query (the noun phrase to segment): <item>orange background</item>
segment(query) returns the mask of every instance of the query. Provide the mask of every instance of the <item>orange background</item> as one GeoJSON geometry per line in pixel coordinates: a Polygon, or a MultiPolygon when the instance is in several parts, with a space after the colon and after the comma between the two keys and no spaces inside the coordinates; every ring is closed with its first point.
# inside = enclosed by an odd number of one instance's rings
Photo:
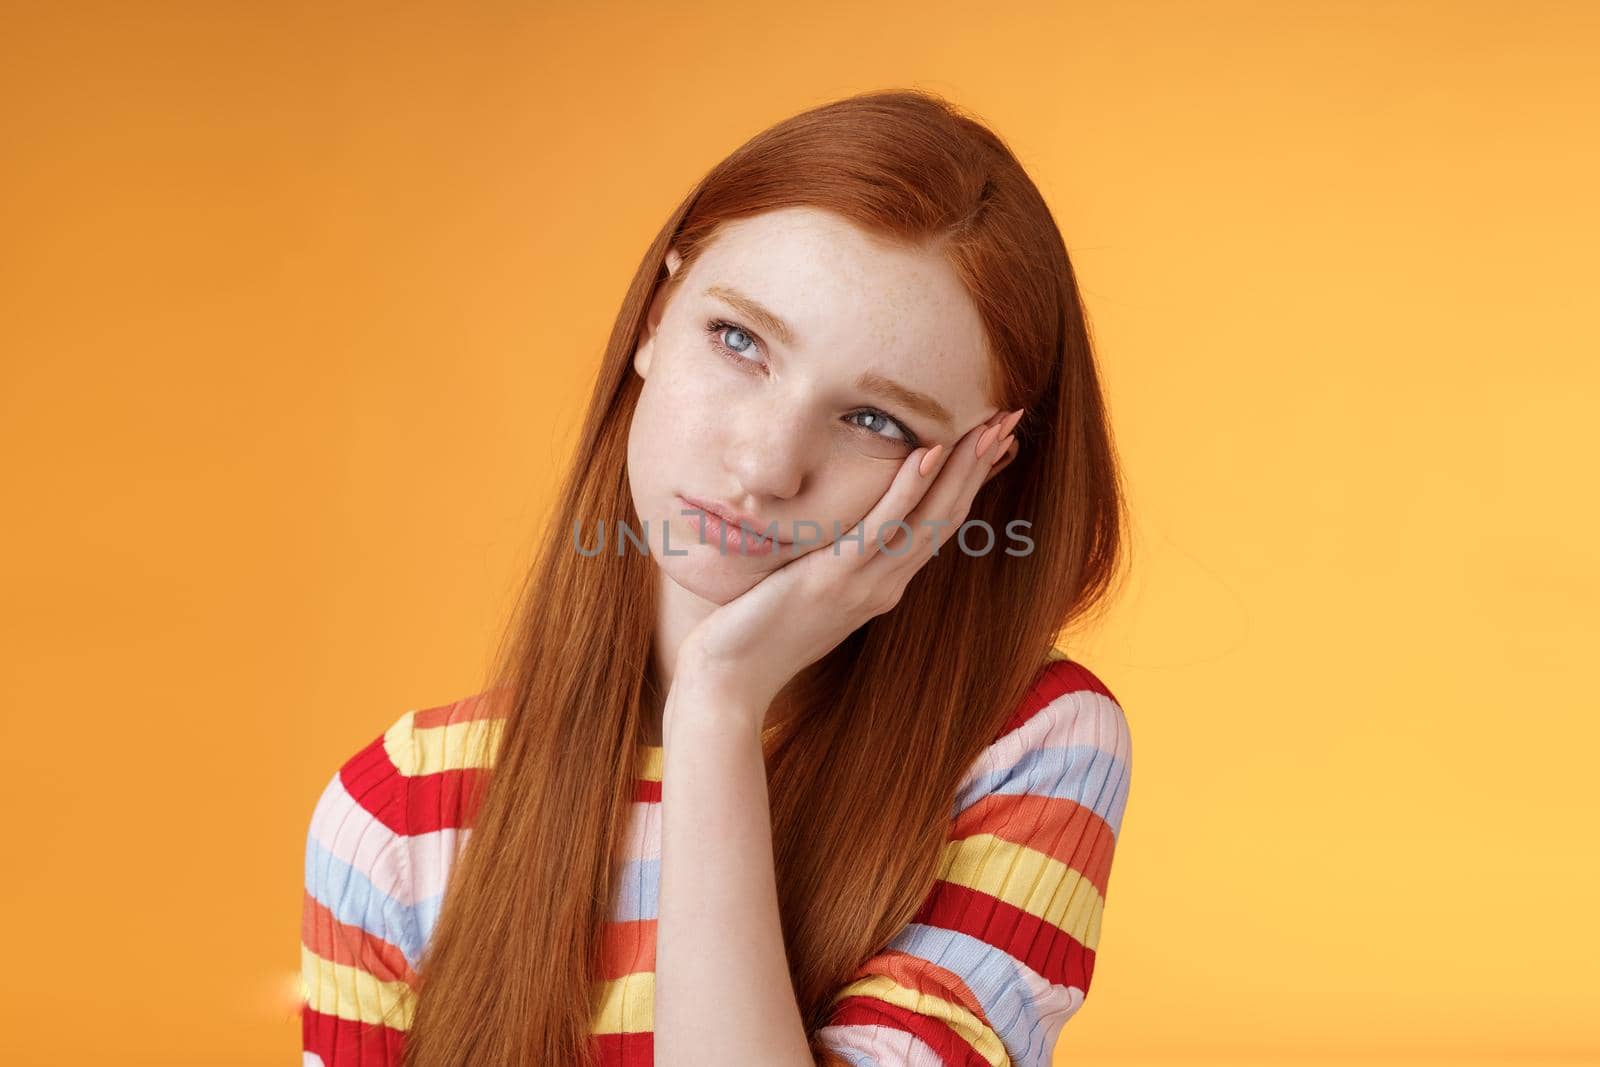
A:
{"type": "Polygon", "coordinates": [[[1070,648],[1116,691],[1132,722],[1137,764],[1089,1002],[1063,1034],[1059,1064],[1532,1062],[1600,1062],[1593,655],[1600,565],[1595,537],[1598,14],[1590,3],[1222,3],[673,5],[7,4],[0,39],[0,422],[5,649],[0,757],[9,829],[0,1057],[6,1063],[298,1063],[297,946],[304,838],[312,806],[332,769],[401,713],[463,696],[480,672],[573,433],[623,288],[661,220],[696,178],[749,134],[799,109],[861,89],[922,85],[971,108],[1009,139],[1057,212],[1087,297],[1135,510],[1133,580],[1109,622],[1070,648]]]}

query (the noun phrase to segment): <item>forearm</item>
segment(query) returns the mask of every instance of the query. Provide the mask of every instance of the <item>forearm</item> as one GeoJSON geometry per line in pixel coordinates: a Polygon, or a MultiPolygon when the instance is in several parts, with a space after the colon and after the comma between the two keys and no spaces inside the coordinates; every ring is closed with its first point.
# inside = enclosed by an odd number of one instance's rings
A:
{"type": "Polygon", "coordinates": [[[654,1062],[661,1067],[742,1067],[754,1063],[779,1067],[815,1067],[786,964],[775,878],[769,802],[759,727],[765,709],[729,707],[730,696],[696,674],[680,672],[670,689],[663,718],[662,850],[657,921],[654,1016],[654,1062]]]}

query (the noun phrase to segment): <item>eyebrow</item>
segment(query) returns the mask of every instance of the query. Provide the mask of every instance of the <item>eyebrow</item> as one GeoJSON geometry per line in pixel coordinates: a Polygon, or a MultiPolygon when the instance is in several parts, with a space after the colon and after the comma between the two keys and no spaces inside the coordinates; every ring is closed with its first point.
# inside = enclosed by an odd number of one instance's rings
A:
{"type": "MultiPolygon", "coordinates": [[[[934,398],[887,377],[870,371],[861,374],[856,381],[856,387],[899,403],[925,417],[949,427],[953,426],[954,419],[950,412],[934,398]]],[[[714,284],[705,290],[705,295],[722,300],[755,322],[758,327],[776,337],[786,345],[796,345],[796,334],[782,318],[755,300],[729,287],[714,284]]]]}
{"type": "Polygon", "coordinates": [[[954,425],[953,417],[938,401],[927,395],[912,389],[894,380],[872,372],[866,372],[859,376],[856,383],[857,387],[897,402],[948,428],[954,425]]]}
{"type": "Polygon", "coordinates": [[[720,299],[754,321],[763,331],[775,336],[785,344],[793,347],[796,343],[796,334],[783,319],[760,303],[732,288],[714,284],[705,290],[705,295],[720,299]]]}

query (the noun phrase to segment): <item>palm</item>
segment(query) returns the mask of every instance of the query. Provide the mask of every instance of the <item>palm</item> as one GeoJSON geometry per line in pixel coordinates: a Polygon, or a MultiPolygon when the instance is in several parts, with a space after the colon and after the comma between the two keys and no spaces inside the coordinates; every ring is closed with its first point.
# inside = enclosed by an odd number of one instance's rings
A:
{"type": "Polygon", "coordinates": [[[991,423],[976,426],[924,476],[917,467],[925,452],[915,450],[898,471],[887,491],[862,521],[861,540],[822,545],[775,570],[738,597],[717,608],[694,629],[684,647],[692,657],[692,669],[707,672],[724,690],[739,694],[763,714],[772,698],[797,672],[822,657],[868,620],[893,608],[912,577],[964,521],[976,492],[1008,447],[1010,438],[981,457],[974,445],[991,423]],[[909,547],[906,530],[892,525],[895,519],[910,525],[909,547]]]}
{"type": "Polygon", "coordinates": [[[848,580],[856,560],[854,542],[834,553],[834,545],[822,545],[784,564],[734,599],[718,607],[697,626],[693,636],[708,659],[744,670],[775,644],[781,644],[784,655],[778,662],[792,663],[795,672],[822,656],[846,636],[814,591],[838,590],[848,580]]]}

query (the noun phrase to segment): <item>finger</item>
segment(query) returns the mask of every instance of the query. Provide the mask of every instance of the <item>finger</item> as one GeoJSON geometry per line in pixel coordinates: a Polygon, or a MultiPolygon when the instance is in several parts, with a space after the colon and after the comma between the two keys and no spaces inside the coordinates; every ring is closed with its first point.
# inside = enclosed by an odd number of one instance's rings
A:
{"type": "Polygon", "coordinates": [[[1023,413],[1020,409],[1008,416],[994,432],[997,439],[986,443],[980,450],[982,458],[966,482],[962,484],[955,508],[948,517],[953,527],[958,527],[966,518],[970,512],[973,499],[1015,443],[1014,430],[1023,413]]]}
{"type": "Polygon", "coordinates": [[[940,474],[938,482],[922,499],[910,520],[913,529],[929,554],[954,535],[956,526],[964,519],[972,499],[1002,451],[995,438],[1012,430],[1020,417],[1020,411],[1001,412],[977,437],[972,446],[963,443],[957,454],[940,474]]]}
{"type": "Polygon", "coordinates": [[[881,551],[886,541],[893,545],[905,536],[905,529],[892,524],[895,520],[904,521],[913,508],[917,507],[929,491],[943,481],[952,462],[958,462],[963,470],[976,461],[976,442],[1002,419],[1005,413],[999,412],[984,423],[974,427],[951,448],[941,448],[926,476],[920,469],[932,449],[917,449],[910,454],[883,495],[861,522],[864,543],[859,550],[860,562],[864,564],[881,551]]]}
{"type": "Polygon", "coordinates": [[[953,512],[964,508],[989,468],[997,451],[995,437],[1015,422],[1014,414],[1002,411],[969,431],[928,477],[933,482],[908,513],[884,518],[899,518],[911,528],[892,526],[882,532],[887,556],[895,562],[918,568],[954,531],[953,512]],[[908,550],[905,543],[908,536],[914,542],[908,550]],[[979,454],[979,445],[986,446],[983,456],[979,454]]]}
{"type": "Polygon", "coordinates": [[[861,536],[865,544],[858,546],[859,562],[864,564],[881,550],[884,539],[891,540],[904,533],[899,527],[889,524],[902,519],[916,506],[936,480],[948,457],[949,449],[942,449],[940,455],[934,457],[935,464],[926,476],[921,471],[921,464],[933,449],[919,448],[908,455],[888,488],[861,521],[861,536]]]}
{"type": "Polygon", "coordinates": [[[996,446],[996,457],[993,463],[982,476],[983,484],[986,484],[1011,463],[1019,453],[1020,446],[1013,433],[996,446]]]}
{"type": "Polygon", "coordinates": [[[994,474],[1007,465],[1017,446],[1015,430],[1024,412],[1020,408],[1000,424],[995,432],[996,440],[979,449],[984,459],[975,472],[966,497],[966,506],[970,508],[971,499],[994,474]]]}

